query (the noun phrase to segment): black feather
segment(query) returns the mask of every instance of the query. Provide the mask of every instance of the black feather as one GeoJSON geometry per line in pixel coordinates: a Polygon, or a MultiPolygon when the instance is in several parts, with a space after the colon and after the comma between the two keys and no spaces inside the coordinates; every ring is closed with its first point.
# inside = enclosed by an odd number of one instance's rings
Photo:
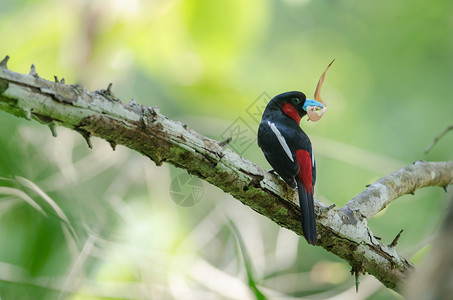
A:
{"type": "Polygon", "coordinates": [[[297,179],[297,184],[298,188],[299,198],[301,213],[301,219],[303,232],[307,242],[313,245],[316,245],[317,239],[316,220],[316,216],[314,210],[314,205],[313,194],[305,189],[301,182],[297,179]]]}

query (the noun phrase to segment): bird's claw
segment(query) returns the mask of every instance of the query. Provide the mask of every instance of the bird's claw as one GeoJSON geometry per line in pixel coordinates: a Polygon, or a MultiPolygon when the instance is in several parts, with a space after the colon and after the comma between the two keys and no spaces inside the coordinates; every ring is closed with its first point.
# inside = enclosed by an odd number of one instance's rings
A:
{"type": "Polygon", "coordinates": [[[267,171],[269,173],[277,177],[279,177],[279,176],[274,169],[271,169],[267,171]]]}

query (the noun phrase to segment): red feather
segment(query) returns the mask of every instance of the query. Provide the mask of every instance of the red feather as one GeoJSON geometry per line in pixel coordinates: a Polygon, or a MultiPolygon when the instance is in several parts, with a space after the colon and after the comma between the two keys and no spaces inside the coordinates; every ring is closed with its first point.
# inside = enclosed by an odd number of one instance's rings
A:
{"type": "Polygon", "coordinates": [[[297,150],[296,153],[296,159],[299,165],[300,171],[299,169],[298,177],[302,184],[305,190],[313,194],[312,175],[312,163],[310,155],[308,151],[302,150],[297,150]]]}
{"type": "Polygon", "coordinates": [[[300,123],[301,118],[297,110],[293,104],[287,102],[282,104],[282,110],[285,114],[291,118],[298,124],[300,123]]]}

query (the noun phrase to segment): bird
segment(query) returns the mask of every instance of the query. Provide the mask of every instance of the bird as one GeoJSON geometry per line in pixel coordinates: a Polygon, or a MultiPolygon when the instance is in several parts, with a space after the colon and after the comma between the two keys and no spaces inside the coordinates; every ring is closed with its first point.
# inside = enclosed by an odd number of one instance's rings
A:
{"type": "Polygon", "coordinates": [[[326,110],[326,103],[320,99],[320,90],[326,73],[333,61],[332,61],[321,76],[316,89],[314,99],[307,99],[305,94],[299,91],[291,91],[280,94],[271,99],[264,110],[258,130],[257,142],[266,159],[273,168],[271,172],[275,172],[293,189],[297,188],[301,213],[301,223],[304,236],[309,244],[316,245],[317,241],[316,216],[314,209],[314,187],[316,180],[316,166],[310,138],[300,127],[300,120],[307,115],[309,120],[318,121],[326,110]]]}

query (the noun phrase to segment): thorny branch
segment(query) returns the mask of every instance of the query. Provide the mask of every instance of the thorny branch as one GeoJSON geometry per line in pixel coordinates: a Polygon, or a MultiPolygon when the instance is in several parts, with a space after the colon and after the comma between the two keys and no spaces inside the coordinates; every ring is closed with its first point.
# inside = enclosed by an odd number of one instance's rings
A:
{"type": "MultiPolygon", "coordinates": [[[[0,64],[0,109],[20,117],[46,124],[50,127],[52,134],[56,135],[56,126],[64,126],[79,132],[91,147],[90,136],[96,136],[108,141],[114,150],[116,145],[123,145],[148,157],[158,165],[165,162],[184,169],[220,188],[254,210],[264,215],[276,223],[301,235],[300,215],[295,192],[282,181],[269,174],[261,168],[226,147],[227,141],[220,142],[201,135],[180,122],[171,120],[160,113],[158,108],[139,105],[133,100],[128,104],[123,103],[112,94],[111,85],[105,90],[90,92],[77,85],[65,85],[64,80],[52,82],[39,77],[34,66],[27,75],[14,72],[7,69],[8,56],[0,64]]],[[[388,246],[376,239],[367,225],[367,220],[396,198],[404,194],[426,186],[447,186],[453,182],[453,162],[428,162],[420,161],[413,165],[397,171],[379,180],[355,197],[344,207],[337,210],[316,201],[317,224],[319,236],[317,245],[322,247],[345,260],[351,265],[354,274],[371,273],[387,287],[399,291],[414,267],[410,262],[396,252],[396,240],[388,246]]]]}
{"type": "Polygon", "coordinates": [[[382,178],[370,185],[363,191],[353,198],[345,205],[340,209],[346,214],[350,214],[354,211],[360,211],[360,214],[367,219],[372,217],[383,209],[392,201],[406,194],[414,194],[415,190],[423,187],[432,186],[440,186],[446,189],[447,186],[452,183],[451,179],[452,171],[452,162],[445,162],[429,163],[422,161],[418,161],[411,165],[396,171],[382,178]]]}

